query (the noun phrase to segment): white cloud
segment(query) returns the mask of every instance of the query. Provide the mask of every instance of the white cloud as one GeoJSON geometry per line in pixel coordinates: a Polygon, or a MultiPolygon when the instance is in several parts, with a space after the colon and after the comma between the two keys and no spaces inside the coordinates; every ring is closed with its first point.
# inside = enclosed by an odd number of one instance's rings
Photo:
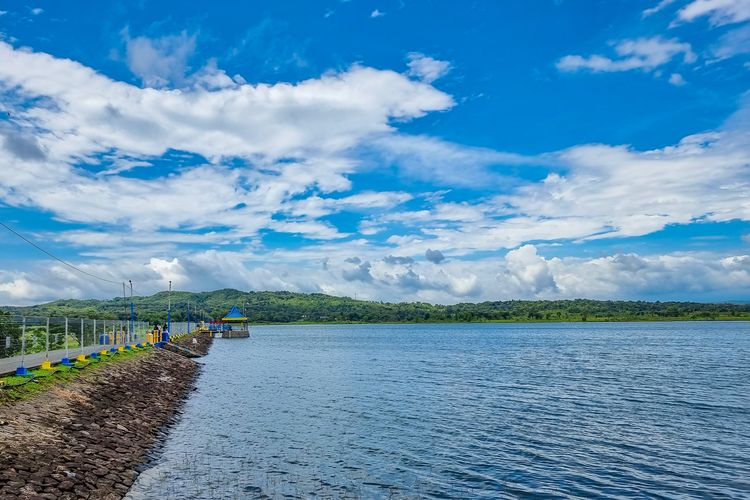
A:
{"type": "Polygon", "coordinates": [[[659,12],[675,2],[677,0],[662,0],[653,7],[643,10],[642,14],[644,18],[650,16],[659,12]]]}
{"type": "MultiPolygon", "coordinates": [[[[210,289],[228,285],[240,288],[315,291],[383,300],[420,300],[439,302],[520,297],[627,297],[659,291],[665,294],[716,293],[747,290],[747,257],[727,255],[615,255],[594,259],[545,259],[531,242],[643,235],[671,225],[705,221],[750,220],[750,111],[746,104],[716,132],[689,136],[672,146],[642,152],[629,146],[584,145],[533,157],[463,146],[431,137],[399,135],[395,124],[453,107],[454,99],[430,85],[398,73],[357,66],[294,84],[247,84],[229,77],[213,63],[186,77],[187,87],[179,90],[143,88],[112,80],[80,64],[0,43],[0,84],[17,92],[22,104],[7,103],[13,121],[0,131],[0,200],[6,204],[47,211],[58,220],[94,224],[90,229],[51,234],[54,241],[67,243],[93,262],[81,265],[95,273],[131,277],[144,294],[160,289],[168,278],[186,289],[210,289]],[[499,194],[456,202],[448,190],[416,196],[399,190],[350,192],[358,172],[392,167],[400,174],[435,185],[476,188],[499,194]],[[168,150],[198,154],[207,161],[139,179],[122,173],[155,165],[168,150]],[[295,249],[267,250],[257,241],[263,230],[303,236],[306,242],[295,249]],[[324,217],[344,210],[364,216],[358,236],[342,231],[324,217]],[[505,174],[509,166],[544,172],[543,181],[523,181],[505,174]],[[364,238],[382,231],[384,242],[364,238]],[[487,256],[509,248],[506,258],[487,256]],[[216,249],[231,244],[233,251],[216,249]]],[[[83,297],[117,294],[58,267],[41,266],[30,273],[6,270],[0,273],[0,303],[27,303],[60,296],[83,297]]],[[[624,47],[622,57],[663,60],[643,48],[624,47]]],[[[693,54],[687,46],[673,52],[671,58],[693,54]]]]}
{"type": "Polygon", "coordinates": [[[750,0],[693,0],[678,11],[677,16],[680,21],[690,22],[698,18],[708,16],[711,25],[718,26],[745,21],[750,19],[750,0]]]}
{"type": "Polygon", "coordinates": [[[36,7],[38,8],[33,8],[31,9],[31,13],[36,16],[42,14],[44,11],[44,9],[40,8],[36,7]]]}
{"type": "Polygon", "coordinates": [[[129,69],[140,78],[145,86],[158,88],[172,85],[181,86],[185,83],[187,73],[189,69],[188,61],[195,51],[196,45],[196,37],[183,32],[178,35],[170,35],[153,39],[142,36],[131,38],[129,33],[126,29],[123,33],[126,45],[126,58],[129,69]]]}
{"type": "MultiPolygon", "coordinates": [[[[230,286],[246,290],[286,290],[304,292],[319,292],[377,300],[416,300],[436,303],[527,298],[581,298],[619,299],[646,298],[663,300],[713,297],[718,299],[744,296],[750,292],[750,256],[705,253],[652,255],[621,253],[595,258],[544,258],[533,245],[524,245],[501,257],[464,261],[454,260],[436,266],[428,262],[411,262],[407,259],[372,259],[330,257],[325,266],[320,266],[320,253],[302,261],[291,252],[283,252],[273,259],[266,255],[211,250],[183,255],[179,258],[155,257],[141,261],[120,261],[121,271],[132,277],[138,293],[151,293],[165,288],[168,280],[172,280],[174,289],[208,290],[230,286]]],[[[116,285],[90,281],[63,266],[44,264],[28,273],[0,271],[0,304],[30,304],[61,297],[117,297],[121,291],[116,285]]],[[[110,276],[111,266],[105,262],[82,265],[88,271],[110,276]]]]}
{"type": "Polygon", "coordinates": [[[682,86],[686,84],[686,82],[680,73],[672,73],[669,78],[669,83],[675,86],[682,86]]]}
{"type": "Polygon", "coordinates": [[[497,187],[497,183],[508,182],[497,172],[493,170],[492,166],[523,165],[545,165],[549,160],[542,157],[528,157],[517,154],[499,152],[491,149],[466,147],[427,136],[411,136],[390,134],[378,138],[371,142],[384,161],[395,164],[400,171],[408,176],[433,183],[453,186],[486,187],[497,187]]]}
{"type": "Polygon", "coordinates": [[[728,31],[721,36],[716,44],[711,49],[713,55],[720,60],[739,55],[750,53],[750,24],[746,24],[738,28],[728,31]]]}
{"type": "MultiPolygon", "coordinates": [[[[343,73],[333,73],[297,84],[242,85],[210,90],[204,87],[184,90],[142,89],[106,78],[75,62],[22,50],[0,43],[0,80],[40,106],[20,107],[12,112],[18,126],[35,132],[35,148],[24,147],[20,137],[0,151],[4,161],[0,195],[7,204],[48,209],[63,220],[126,225],[143,230],[225,226],[239,228],[248,236],[268,224],[273,213],[284,210],[291,197],[316,189],[325,192],[348,190],[352,185],[345,175],[353,170],[355,163],[347,158],[347,151],[371,137],[394,133],[391,121],[417,118],[430,111],[446,109],[454,104],[449,95],[397,73],[356,66],[343,73]],[[102,167],[102,173],[110,174],[147,163],[170,149],[200,154],[215,163],[180,169],[163,178],[147,180],[111,175],[93,177],[75,165],[82,162],[96,168],[104,154],[115,155],[114,168],[102,167]],[[246,166],[223,167],[223,157],[244,157],[246,166]],[[44,159],[18,153],[22,151],[43,151],[44,159]],[[204,193],[213,193],[197,203],[184,203],[204,193]]],[[[359,194],[330,206],[343,208],[368,205],[383,207],[407,200],[404,194],[359,194]]],[[[333,237],[329,227],[297,222],[277,225],[278,230],[318,228],[320,237],[333,237]]]]}
{"type": "Polygon", "coordinates": [[[416,77],[429,84],[445,75],[451,70],[451,64],[447,61],[438,60],[417,52],[411,52],[407,56],[409,71],[409,75],[416,77]]]}
{"type": "Polygon", "coordinates": [[[518,290],[522,294],[527,294],[530,292],[535,295],[546,293],[551,293],[557,291],[557,285],[546,260],[537,254],[536,246],[531,245],[525,245],[517,249],[508,252],[505,258],[506,264],[506,272],[503,278],[507,278],[518,290]]]}
{"type": "Polygon", "coordinates": [[[381,11],[377,9],[376,9],[372,11],[370,15],[371,18],[375,18],[382,17],[386,15],[386,13],[381,11]]]}
{"type": "Polygon", "coordinates": [[[614,50],[618,57],[614,59],[600,55],[594,55],[587,57],[576,55],[569,55],[562,58],[558,61],[556,66],[560,71],[571,72],[586,70],[594,72],[617,72],[635,70],[652,71],[681,55],[684,63],[695,63],[696,57],[690,45],[675,38],[667,39],[659,36],[643,38],[622,40],[614,43],[614,50]]]}

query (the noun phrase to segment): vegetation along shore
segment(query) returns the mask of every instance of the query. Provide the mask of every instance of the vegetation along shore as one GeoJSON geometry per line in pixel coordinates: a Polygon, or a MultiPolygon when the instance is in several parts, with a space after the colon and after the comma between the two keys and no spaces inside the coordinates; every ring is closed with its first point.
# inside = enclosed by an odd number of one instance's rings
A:
{"type": "MultiPolygon", "coordinates": [[[[171,292],[172,321],[186,321],[188,317],[188,303],[192,320],[218,318],[235,303],[242,306],[253,323],[337,323],[344,322],[367,323],[469,322],[606,321],[721,320],[750,320],[750,304],[678,302],[571,300],[519,300],[439,305],[420,302],[387,303],[318,294],[308,294],[288,292],[245,292],[232,289],[225,289],[208,292],[171,292]]],[[[9,313],[36,316],[58,316],[125,319],[126,310],[122,297],[108,300],[60,300],[33,306],[0,308],[9,313]]],[[[132,298],[140,320],[163,323],[166,319],[167,291],[148,296],[137,296],[132,298]]]]}

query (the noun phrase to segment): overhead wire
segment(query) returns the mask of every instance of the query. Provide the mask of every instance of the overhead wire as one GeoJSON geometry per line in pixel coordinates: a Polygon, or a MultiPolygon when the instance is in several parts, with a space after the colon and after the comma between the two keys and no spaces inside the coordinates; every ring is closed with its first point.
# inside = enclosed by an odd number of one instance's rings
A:
{"type": "Polygon", "coordinates": [[[24,241],[43,253],[66,266],[80,273],[104,282],[121,285],[126,281],[117,281],[101,277],[80,268],[58,257],[35,243],[5,223],[0,220],[0,225],[24,241]]]}

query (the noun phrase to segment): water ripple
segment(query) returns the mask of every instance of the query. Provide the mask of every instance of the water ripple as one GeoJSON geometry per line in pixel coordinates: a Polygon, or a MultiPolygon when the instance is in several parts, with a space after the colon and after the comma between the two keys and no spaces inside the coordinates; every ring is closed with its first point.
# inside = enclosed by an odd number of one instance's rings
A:
{"type": "Polygon", "coordinates": [[[159,462],[140,476],[129,498],[546,498],[684,498],[689,497],[750,498],[750,327],[749,323],[710,323],[602,324],[309,326],[255,328],[251,340],[218,340],[204,361],[205,369],[178,425],[172,430],[159,462]]]}

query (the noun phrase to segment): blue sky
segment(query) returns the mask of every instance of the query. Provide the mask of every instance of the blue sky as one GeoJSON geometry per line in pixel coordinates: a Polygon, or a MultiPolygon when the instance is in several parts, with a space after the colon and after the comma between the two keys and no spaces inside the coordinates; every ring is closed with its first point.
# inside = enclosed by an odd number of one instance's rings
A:
{"type": "MultiPolygon", "coordinates": [[[[517,298],[616,298],[660,300],[744,300],[750,290],[750,100],[750,0],[542,1],[468,2],[388,0],[228,2],[0,2],[0,219],[81,268],[114,281],[131,279],[142,294],[164,289],[170,279],[178,289],[296,290],[383,300],[417,300],[446,303],[517,298]]],[[[118,286],[75,273],[5,232],[0,233],[0,304],[23,304],[64,297],[112,297],[118,286]]]]}

